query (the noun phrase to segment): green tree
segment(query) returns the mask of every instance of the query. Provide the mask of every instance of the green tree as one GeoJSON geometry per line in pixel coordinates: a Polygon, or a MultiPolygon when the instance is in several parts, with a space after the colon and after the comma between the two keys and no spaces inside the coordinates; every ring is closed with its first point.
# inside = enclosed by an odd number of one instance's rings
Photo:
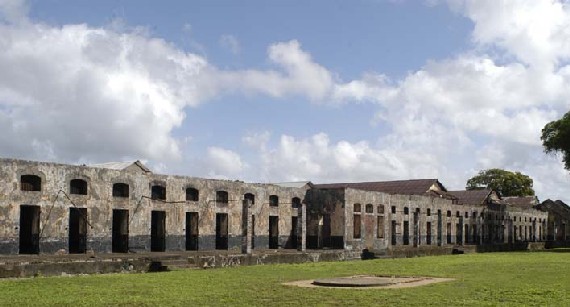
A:
{"type": "Polygon", "coordinates": [[[519,172],[513,172],[501,169],[495,169],[481,170],[478,174],[467,181],[466,189],[471,190],[487,188],[499,192],[501,196],[531,196],[535,194],[533,187],[533,181],[530,177],[519,172]]]}
{"type": "Polygon", "coordinates": [[[559,152],[563,154],[563,161],[565,165],[565,169],[570,170],[570,112],[567,112],[561,119],[550,122],[547,124],[545,126],[542,130],[541,140],[542,140],[544,149],[546,153],[559,152]]]}

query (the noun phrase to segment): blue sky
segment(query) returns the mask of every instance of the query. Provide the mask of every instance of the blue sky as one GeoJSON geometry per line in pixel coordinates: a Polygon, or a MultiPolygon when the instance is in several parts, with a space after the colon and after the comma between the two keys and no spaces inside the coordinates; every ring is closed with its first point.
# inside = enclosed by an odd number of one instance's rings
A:
{"type": "Polygon", "coordinates": [[[91,163],[136,159],[143,160],[158,172],[261,182],[308,180],[316,182],[382,180],[417,178],[438,178],[450,189],[463,189],[466,180],[481,169],[497,167],[520,171],[533,177],[539,198],[567,199],[569,178],[558,157],[543,154],[539,138],[541,127],[568,111],[570,94],[569,43],[570,9],[566,3],[552,0],[488,1],[461,0],[391,1],[374,0],[346,1],[52,1],[0,0],[0,91],[0,129],[7,132],[0,136],[0,156],[71,163],[91,163]]]}

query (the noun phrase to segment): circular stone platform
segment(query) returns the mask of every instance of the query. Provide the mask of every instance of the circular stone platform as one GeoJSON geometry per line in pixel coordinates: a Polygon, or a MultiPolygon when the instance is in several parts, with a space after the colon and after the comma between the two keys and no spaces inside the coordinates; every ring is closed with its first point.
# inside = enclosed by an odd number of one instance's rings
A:
{"type": "Polygon", "coordinates": [[[408,282],[413,282],[420,281],[422,278],[412,278],[408,277],[404,278],[389,277],[373,276],[354,276],[350,277],[342,277],[334,278],[318,279],[313,281],[312,284],[319,286],[332,287],[382,287],[408,282]]]}
{"type": "Polygon", "coordinates": [[[453,279],[447,278],[415,277],[378,276],[369,275],[355,275],[357,276],[344,277],[326,278],[314,280],[303,280],[283,283],[284,285],[304,287],[325,288],[365,289],[378,289],[405,288],[421,286],[439,282],[452,281],[453,279]]]}

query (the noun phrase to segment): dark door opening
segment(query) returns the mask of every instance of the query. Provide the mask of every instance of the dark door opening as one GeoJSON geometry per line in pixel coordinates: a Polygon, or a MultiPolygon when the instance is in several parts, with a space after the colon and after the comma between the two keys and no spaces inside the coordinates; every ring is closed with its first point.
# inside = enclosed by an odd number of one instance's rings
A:
{"type": "Polygon", "coordinates": [[[19,254],[39,254],[39,245],[40,223],[40,207],[31,205],[20,205],[20,219],[19,242],[19,254]]]}
{"type": "Polygon", "coordinates": [[[441,210],[438,210],[437,217],[437,245],[440,246],[442,245],[442,219],[441,210]]]}
{"type": "Polygon", "coordinates": [[[69,254],[79,254],[86,253],[87,231],[87,208],[70,208],[69,223],[69,254]]]}
{"type": "Polygon", "coordinates": [[[427,222],[426,225],[426,243],[427,245],[431,245],[432,243],[432,227],[431,222],[427,222]]]}
{"type": "Polygon", "coordinates": [[[225,213],[217,213],[216,216],[216,249],[227,250],[228,248],[228,215],[225,213]]]}
{"type": "Polygon", "coordinates": [[[396,230],[397,224],[395,220],[392,220],[391,223],[391,245],[397,245],[397,234],[396,230]]]}
{"type": "Polygon", "coordinates": [[[403,245],[409,245],[409,221],[404,221],[403,238],[403,245]]]}
{"type": "Polygon", "coordinates": [[[166,222],[166,211],[151,211],[151,251],[156,252],[164,252],[166,248],[166,228],[165,230],[166,222]]]}
{"type": "Polygon", "coordinates": [[[199,248],[198,242],[199,234],[198,222],[199,220],[199,214],[196,212],[187,212],[186,215],[186,250],[198,250],[199,248]]]}
{"type": "Polygon", "coordinates": [[[298,237],[298,217],[294,216],[293,215],[291,222],[291,230],[287,245],[287,248],[294,249],[298,247],[299,238],[298,237]]]}
{"type": "Polygon", "coordinates": [[[413,246],[416,247],[419,245],[420,245],[420,241],[419,224],[418,226],[419,220],[419,213],[417,209],[413,214],[413,246]]]}
{"type": "Polygon", "coordinates": [[[252,215],[251,226],[252,237],[251,238],[251,248],[254,249],[255,247],[255,215],[252,215]]]}
{"type": "Polygon", "coordinates": [[[129,227],[128,223],[129,219],[129,214],[128,210],[120,209],[113,209],[112,234],[112,253],[127,253],[129,248],[128,245],[129,227]]]}
{"type": "Polygon", "coordinates": [[[278,239],[279,234],[278,229],[278,223],[279,217],[277,216],[270,216],[269,219],[269,249],[277,249],[279,244],[278,239]]]}
{"type": "Polygon", "coordinates": [[[463,217],[459,217],[459,223],[457,223],[456,227],[457,231],[456,229],[457,236],[456,243],[457,244],[463,245],[464,240],[463,237],[464,237],[463,230],[463,217]]]}
{"type": "Polygon", "coordinates": [[[332,248],[333,247],[333,243],[331,237],[332,232],[331,225],[331,218],[330,214],[324,214],[323,216],[322,237],[322,247],[328,248],[332,248]]]}

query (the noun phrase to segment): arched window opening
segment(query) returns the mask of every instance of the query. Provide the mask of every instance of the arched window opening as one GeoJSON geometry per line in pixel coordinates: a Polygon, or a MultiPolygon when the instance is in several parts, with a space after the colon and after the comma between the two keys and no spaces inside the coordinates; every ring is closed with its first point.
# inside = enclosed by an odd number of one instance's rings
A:
{"type": "Polygon", "coordinates": [[[377,206],[377,213],[380,214],[384,214],[384,206],[385,205],[381,204],[377,206]]]}
{"type": "Polygon", "coordinates": [[[251,193],[248,193],[244,194],[244,200],[250,201],[248,202],[252,205],[255,204],[255,195],[251,193]]]}
{"type": "Polygon", "coordinates": [[[81,195],[87,195],[87,183],[85,180],[81,179],[74,179],[70,181],[70,194],[81,195]]]}
{"type": "Polygon", "coordinates": [[[226,191],[216,191],[216,203],[221,204],[225,204],[227,205],[229,201],[228,192],[226,191]]]}
{"type": "Polygon", "coordinates": [[[115,183],[114,185],[113,183],[112,196],[115,197],[119,197],[128,198],[129,196],[129,185],[124,183],[115,183]]]}
{"type": "Polygon", "coordinates": [[[297,197],[293,197],[295,198],[292,198],[291,203],[292,201],[292,208],[300,208],[301,206],[301,199],[297,197]]]}
{"type": "Polygon", "coordinates": [[[373,213],[373,205],[371,204],[366,204],[365,208],[365,212],[368,213],[373,213]]]}
{"type": "Polygon", "coordinates": [[[154,185],[151,189],[151,198],[154,200],[166,200],[166,187],[158,185],[154,185]]]}
{"type": "Polygon", "coordinates": [[[33,175],[22,175],[21,178],[20,183],[21,187],[21,191],[41,191],[41,179],[39,176],[33,175]]]}
{"type": "Polygon", "coordinates": [[[361,204],[357,203],[353,205],[353,212],[361,212],[361,204]]]}
{"type": "Polygon", "coordinates": [[[269,205],[273,207],[277,207],[279,204],[278,196],[276,195],[270,195],[269,198],[269,205]]]}
{"type": "Polygon", "coordinates": [[[191,187],[187,187],[189,188],[186,188],[186,201],[199,201],[199,191],[196,189],[191,187]]]}

